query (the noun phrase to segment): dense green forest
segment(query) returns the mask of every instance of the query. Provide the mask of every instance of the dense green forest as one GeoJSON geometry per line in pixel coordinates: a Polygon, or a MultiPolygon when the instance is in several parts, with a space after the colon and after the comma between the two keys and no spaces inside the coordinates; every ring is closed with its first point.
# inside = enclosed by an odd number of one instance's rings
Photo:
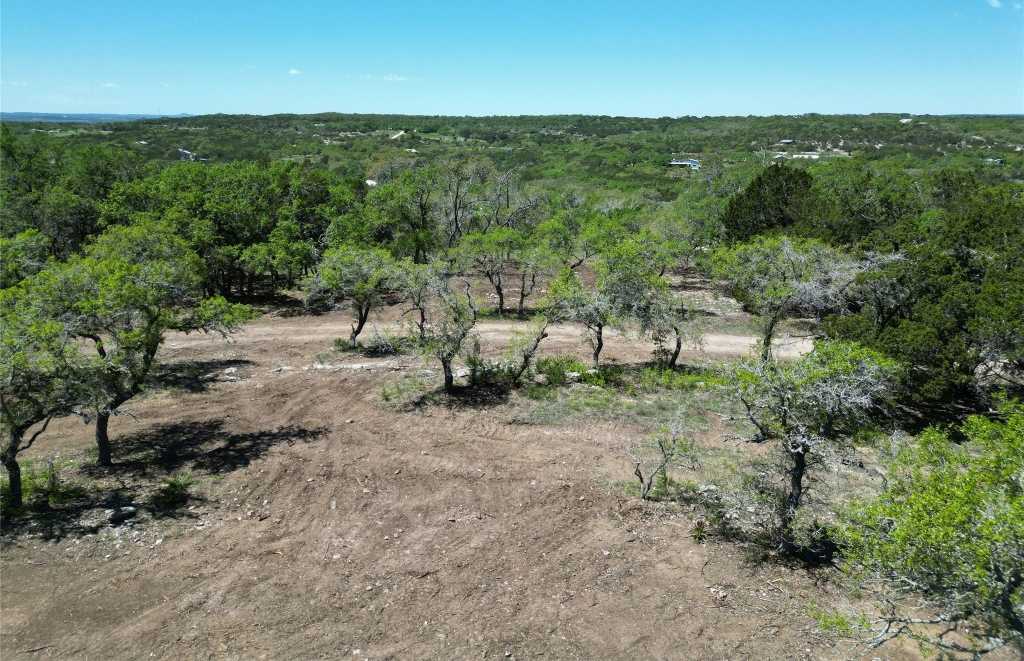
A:
{"type": "MultiPolygon", "coordinates": [[[[300,292],[309,311],[342,304],[353,308],[352,334],[339,344],[355,350],[371,310],[400,299],[417,312],[409,343],[444,370],[443,391],[455,390],[455,360],[470,364],[471,384],[517,388],[537,365],[535,356],[550,323],[578,323],[590,337],[594,374],[601,374],[606,329],[630,326],[659,345],[656,361],[675,371],[681,345],[693,331],[694,313],[670,284],[672,274],[699,273],[736,299],[759,320],[761,352],[727,372],[762,442],[777,443],[784,458],[768,546],[785,556],[813,562],[836,557],[927,595],[948,620],[979,622],[978,647],[1024,642],[1024,499],[1020,397],[1024,381],[1024,118],[1011,116],[830,116],[645,119],[617,117],[436,117],[323,114],[183,117],[103,124],[5,124],[0,135],[0,218],[3,462],[9,476],[8,507],[22,507],[18,456],[55,417],[77,412],[95,424],[98,463],[110,465],[109,417],[142,391],[168,331],[231,333],[285,292],[300,292]],[[885,430],[913,435],[894,460],[887,489],[827,530],[809,530],[801,518],[802,496],[817,460],[858,438],[885,430]],[[466,352],[472,326],[485,313],[534,320],[511,359],[493,364],[466,352]],[[780,323],[791,318],[810,320],[815,350],[796,361],[776,360],[771,343],[780,323]],[[474,276],[493,290],[494,310],[485,309],[455,277],[474,276]],[[668,165],[673,156],[697,159],[700,169],[668,165]],[[948,540],[966,534],[974,540],[952,551],[948,540]]],[[[686,454],[674,437],[658,444],[665,460],[640,482],[643,497],[656,497],[673,461],[686,454]]],[[[955,651],[961,642],[930,641],[955,651]]]]}

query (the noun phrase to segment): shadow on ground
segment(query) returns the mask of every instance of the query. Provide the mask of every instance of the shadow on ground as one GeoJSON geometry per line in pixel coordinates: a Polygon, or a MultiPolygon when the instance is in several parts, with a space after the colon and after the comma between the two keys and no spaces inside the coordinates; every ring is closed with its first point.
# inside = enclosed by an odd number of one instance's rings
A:
{"type": "Polygon", "coordinates": [[[250,367],[256,365],[253,361],[242,359],[226,359],[224,360],[182,361],[159,365],[150,376],[149,383],[150,387],[156,389],[160,388],[194,393],[205,392],[211,384],[218,381],[225,370],[232,368],[236,369],[250,367]]]}
{"type": "Polygon", "coordinates": [[[79,468],[73,488],[63,492],[67,498],[59,504],[51,504],[48,499],[39,499],[17,512],[5,512],[0,530],[0,545],[10,543],[26,535],[37,535],[49,541],[67,536],[95,533],[101,528],[144,513],[153,518],[174,518],[195,516],[184,506],[203,501],[187,489],[193,478],[209,475],[223,474],[245,467],[277,445],[311,441],[327,433],[325,428],[310,429],[297,426],[288,426],[266,431],[235,433],[226,430],[226,421],[221,418],[160,425],[136,433],[113,439],[113,468],[102,468],[91,464],[79,468]]]}
{"type": "MultiPolygon", "coordinates": [[[[243,433],[230,433],[225,430],[225,419],[210,419],[201,421],[162,424],[134,434],[125,436],[116,441],[113,448],[114,467],[102,471],[140,476],[173,472],[186,468],[190,470],[213,474],[228,472],[247,466],[252,460],[261,456],[272,447],[281,443],[292,444],[298,441],[310,441],[326,433],[326,428],[310,429],[293,425],[271,430],[243,433]]],[[[88,471],[99,472],[99,467],[91,467],[88,471]]]]}

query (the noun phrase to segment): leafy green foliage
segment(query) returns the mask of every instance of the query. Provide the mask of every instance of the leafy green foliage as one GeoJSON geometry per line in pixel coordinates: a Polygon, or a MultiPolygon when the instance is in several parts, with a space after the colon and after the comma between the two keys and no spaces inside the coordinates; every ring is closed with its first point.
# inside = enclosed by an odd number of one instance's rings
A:
{"type": "MultiPolygon", "coordinates": [[[[850,511],[841,533],[848,566],[863,576],[883,576],[892,590],[924,595],[939,611],[941,620],[954,623],[963,620],[980,626],[971,633],[980,641],[989,636],[1013,643],[1024,650],[1024,443],[1024,406],[1005,404],[996,419],[980,416],[969,417],[961,431],[967,442],[955,443],[945,431],[932,427],[902,449],[891,464],[885,491],[874,500],[861,502],[850,511]]],[[[894,614],[893,623],[914,624],[907,615],[894,614]]],[[[927,631],[910,629],[906,632],[927,638],[927,631]]],[[[942,648],[942,639],[931,639],[942,648]]]]}
{"type": "Polygon", "coordinates": [[[1024,280],[1020,257],[1024,252],[1024,228],[1018,220],[1024,216],[1024,199],[1010,187],[974,189],[952,176],[933,194],[946,205],[889,230],[904,256],[861,278],[863,304],[854,315],[830,319],[827,327],[831,335],[875,347],[903,363],[902,391],[905,404],[933,415],[949,415],[952,401],[972,407],[985,396],[981,388],[994,380],[1020,384],[1024,341],[1024,307],[1020,285],[1024,280]]]}
{"type": "Polygon", "coordinates": [[[0,448],[0,457],[8,473],[9,485],[7,492],[10,505],[15,508],[22,506],[21,474],[17,455],[31,445],[54,417],[68,414],[89,398],[94,384],[90,368],[73,343],[73,337],[66,325],[47,315],[29,287],[23,283],[12,288],[0,290],[0,429],[5,437],[0,448]],[[25,436],[33,427],[37,428],[27,440],[25,436]]]}
{"type": "Polygon", "coordinates": [[[326,251],[317,273],[308,285],[311,300],[325,298],[337,302],[349,302],[356,317],[349,342],[355,344],[372,308],[382,302],[386,293],[392,290],[395,284],[395,263],[389,252],[378,248],[362,248],[351,246],[340,246],[326,251]]]}
{"type": "Polygon", "coordinates": [[[0,237],[0,289],[14,286],[23,279],[39,271],[45,266],[49,249],[49,239],[36,229],[27,229],[9,238],[0,237]]]}
{"type": "Polygon", "coordinates": [[[67,319],[69,334],[92,342],[98,359],[97,386],[93,391],[90,406],[96,417],[100,464],[110,464],[110,454],[106,436],[107,419],[123,404],[141,392],[167,331],[230,333],[251,315],[247,307],[229,303],[221,297],[205,298],[202,291],[202,262],[167,222],[144,221],[125,226],[111,228],[86,248],[84,255],[74,257],[63,263],[54,263],[28,281],[29,297],[39,303],[52,318],[67,319]]]}
{"type": "Polygon", "coordinates": [[[776,164],[768,167],[751,182],[743,191],[731,198],[723,215],[722,222],[727,235],[731,240],[744,241],[760,233],[776,230],[784,230],[802,221],[811,210],[813,204],[812,187],[812,178],[807,172],[780,164],[776,164]]]}
{"type": "Polygon", "coordinates": [[[877,352],[855,344],[838,342],[818,342],[811,353],[792,363],[777,363],[763,360],[741,363],[734,371],[735,386],[751,421],[758,430],[756,441],[777,440],[782,453],[784,474],[788,483],[780,491],[780,498],[767,504],[775,509],[775,530],[772,534],[782,550],[793,552],[808,550],[796,539],[794,525],[799,508],[803,505],[804,485],[811,457],[829,459],[839,455],[849,443],[851,436],[876,415],[886,396],[894,368],[893,362],[877,352]]]}
{"type": "Polygon", "coordinates": [[[573,356],[565,355],[549,356],[538,359],[536,367],[537,373],[544,376],[546,384],[553,387],[561,386],[571,382],[567,374],[574,373],[582,376],[587,370],[587,366],[573,356]]]}
{"type": "Polygon", "coordinates": [[[767,236],[753,239],[749,242],[719,249],[712,255],[712,271],[715,276],[726,281],[733,296],[751,312],[762,318],[762,358],[767,359],[771,354],[771,343],[778,323],[788,314],[799,312],[818,314],[835,308],[840,303],[842,290],[855,276],[855,268],[826,245],[814,240],[794,239],[783,236],[767,236]]]}

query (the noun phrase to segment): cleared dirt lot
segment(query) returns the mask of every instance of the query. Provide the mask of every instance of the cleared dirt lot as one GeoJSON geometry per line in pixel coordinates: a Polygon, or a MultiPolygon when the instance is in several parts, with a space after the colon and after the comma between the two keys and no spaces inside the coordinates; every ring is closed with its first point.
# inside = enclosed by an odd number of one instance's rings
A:
{"type": "MultiPolygon", "coordinates": [[[[632,477],[622,447],[638,431],[623,422],[589,421],[547,425],[514,424],[517,401],[453,402],[401,413],[381,403],[381,384],[428,366],[415,357],[376,359],[336,356],[328,369],[316,368],[317,356],[347,330],[348,315],[334,313],[315,317],[263,317],[228,343],[208,336],[173,336],[162,352],[167,386],[134,403],[131,415],[112,421],[117,467],[112,475],[89,474],[95,492],[86,505],[59,510],[47,519],[11,526],[3,533],[1,654],[3,658],[577,658],[846,658],[858,652],[822,633],[808,613],[808,604],[829,605],[840,598],[824,571],[748,563],[742,549],[727,543],[697,543],[688,532],[697,515],[684,506],[648,505],[625,495],[621,484],[632,477]],[[162,478],[182,470],[192,471],[194,498],[173,513],[149,513],[144,496],[162,478]],[[108,520],[123,507],[139,508],[125,522],[108,520]]],[[[32,448],[30,457],[73,457],[87,474],[91,429],[69,418],[32,448]]],[[[607,359],[624,362],[648,360],[650,347],[620,335],[608,342],[607,359]]],[[[586,352],[577,329],[559,326],[545,345],[545,353],[586,352]]],[[[707,342],[709,354],[736,355],[754,340],[725,334],[707,342]]],[[[498,346],[518,324],[487,320],[480,328],[484,346],[498,346]]],[[[886,658],[915,658],[912,648],[881,650],[886,658]]],[[[393,324],[397,312],[389,309],[377,324],[393,324]]],[[[786,340],[787,352],[805,346],[786,340]]]]}

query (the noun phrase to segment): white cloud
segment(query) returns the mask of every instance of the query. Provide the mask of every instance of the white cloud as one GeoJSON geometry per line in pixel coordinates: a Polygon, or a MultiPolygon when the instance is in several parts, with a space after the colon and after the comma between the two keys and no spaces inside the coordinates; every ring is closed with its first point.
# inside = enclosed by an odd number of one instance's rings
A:
{"type": "Polygon", "coordinates": [[[987,0],[988,3],[990,7],[995,8],[997,9],[1002,7],[1002,3],[1001,0],[987,0]]]}
{"type": "Polygon", "coordinates": [[[108,89],[114,89],[119,87],[119,84],[118,84],[114,82],[105,82],[103,83],[102,83],[101,87],[108,89]]]}
{"type": "Polygon", "coordinates": [[[291,68],[288,70],[288,74],[292,76],[297,76],[302,74],[303,72],[299,69],[295,68],[291,68]]]}

